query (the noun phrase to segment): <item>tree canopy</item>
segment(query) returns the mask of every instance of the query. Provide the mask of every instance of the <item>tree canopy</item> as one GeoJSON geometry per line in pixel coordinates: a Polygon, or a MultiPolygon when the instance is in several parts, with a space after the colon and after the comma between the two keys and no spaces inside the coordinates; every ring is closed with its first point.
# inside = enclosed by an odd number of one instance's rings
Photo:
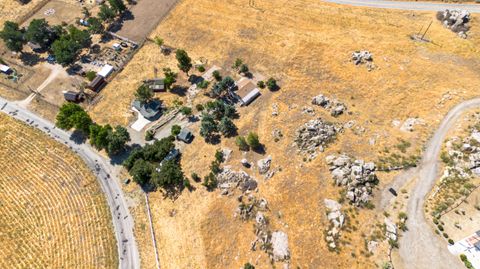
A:
{"type": "Polygon", "coordinates": [[[120,14],[126,10],[127,9],[123,1],[124,0],[108,0],[109,3],[113,11],[114,11],[118,14],[120,14]]]}
{"type": "Polygon", "coordinates": [[[4,22],[4,27],[2,31],[0,31],[0,37],[5,43],[8,49],[12,51],[18,52],[22,51],[23,46],[26,42],[25,38],[24,40],[23,30],[19,28],[19,26],[17,23],[9,21],[4,22]]]}
{"type": "Polygon", "coordinates": [[[88,29],[90,33],[95,34],[103,34],[105,30],[105,29],[100,19],[99,19],[95,17],[89,17],[87,21],[89,25],[88,24],[88,29]]]}
{"type": "Polygon", "coordinates": [[[52,41],[53,36],[48,23],[45,19],[33,19],[30,23],[25,33],[25,39],[28,41],[36,43],[42,47],[43,49],[47,49],[50,45],[53,40],[52,41]]]}
{"type": "Polygon", "coordinates": [[[100,7],[100,11],[99,11],[98,15],[100,19],[107,22],[112,21],[115,17],[116,15],[114,10],[105,4],[102,4],[100,7]]]}
{"type": "Polygon", "coordinates": [[[168,89],[170,89],[172,85],[176,82],[177,75],[178,74],[174,72],[169,68],[165,68],[163,69],[165,78],[164,79],[165,88],[168,89]]]}
{"type": "Polygon", "coordinates": [[[146,103],[150,102],[153,98],[154,97],[154,93],[152,89],[150,89],[147,85],[143,84],[137,89],[137,90],[135,94],[136,100],[137,100],[142,103],[146,103]]]}
{"type": "Polygon", "coordinates": [[[81,131],[88,136],[90,131],[90,126],[93,122],[88,114],[82,107],[77,104],[73,103],[64,103],[60,108],[59,112],[56,117],[56,126],[60,128],[65,130],[69,130],[73,128],[77,130],[81,131]]]}
{"type": "Polygon", "coordinates": [[[176,58],[178,62],[178,65],[179,69],[186,73],[188,75],[189,70],[192,68],[191,58],[188,55],[186,51],[182,49],[178,49],[176,52],[176,58]]]}
{"type": "Polygon", "coordinates": [[[82,48],[90,46],[91,42],[91,37],[89,33],[85,30],[81,30],[71,25],[67,28],[67,32],[64,32],[61,37],[54,42],[52,46],[52,50],[57,62],[63,65],[67,65],[71,64],[75,61],[77,57],[79,52],[82,48]]]}

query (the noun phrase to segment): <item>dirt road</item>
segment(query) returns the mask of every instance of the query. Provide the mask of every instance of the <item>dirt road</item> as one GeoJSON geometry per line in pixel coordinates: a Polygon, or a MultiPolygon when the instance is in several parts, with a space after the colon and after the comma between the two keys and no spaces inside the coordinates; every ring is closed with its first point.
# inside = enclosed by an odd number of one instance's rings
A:
{"type": "Polygon", "coordinates": [[[55,128],[54,124],[36,115],[28,110],[6,100],[0,97],[0,111],[38,129],[54,139],[68,146],[83,159],[89,168],[95,173],[103,191],[105,193],[111,213],[116,236],[119,260],[119,268],[124,269],[135,269],[140,268],[140,258],[133,231],[134,226],[134,222],[129,212],[127,204],[120,186],[118,178],[113,174],[114,168],[109,162],[95,152],[88,144],[76,142],[69,132],[55,128]]]}
{"type": "Polygon", "coordinates": [[[448,9],[465,9],[473,13],[480,13],[480,5],[474,4],[451,4],[435,2],[403,2],[399,1],[377,0],[325,0],[323,1],[328,2],[346,5],[377,8],[394,9],[406,10],[421,11],[438,11],[448,9]]]}
{"type": "Polygon", "coordinates": [[[447,248],[447,243],[434,234],[426,220],[425,216],[424,207],[426,195],[430,192],[438,176],[438,166],[441,147],[448,131],[452,128],[462,113],[473,108],[480,107],[480,98],[476,98],[462,103],[456,106],[446,115],[428,143],[426,149],[423,154],[418,173],[419,179],[415,184],[409,199],[407,210],[408,217],[407,224],[408,230],[400,239],[400,255],[406,268],[411,269],[416,268],[420,269],[429,268],[445,269],[464,268],[458,257],[451,255],[447,248]]]}

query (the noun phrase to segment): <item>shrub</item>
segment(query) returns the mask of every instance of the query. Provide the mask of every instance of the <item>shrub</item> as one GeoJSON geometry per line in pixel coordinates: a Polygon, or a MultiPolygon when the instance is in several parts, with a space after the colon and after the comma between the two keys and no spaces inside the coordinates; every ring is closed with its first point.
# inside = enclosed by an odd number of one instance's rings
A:
{"type": "Polygon", "coordinates": [[[201,104],[197,104],[196,106],[196,110],[201,112],[202,111],[204,110],[204,106],[201,104]]]}
{"type": "Polygon", "coordinates": [[[215,70],[212,74],[216,81],[221,81],[222,79],[222,77],[219,71],[217,70],[215,70]]]}
{"type": "Polygon", "coordinates": [[[205,80],[202,80],[199,84],[198,82],[198,87],[202,89],[204,89],[208,88],[209,84],[209,81],[205,80]]]}
{"type": "Polygon", "coordinates": [[[273,91],[278,89],[277,81],[273,78],[272,77],[268,79],[266,84],[269,90],[273,91]]]}
{"type": "Polygon", "coordinates": [[[239,148],[239,150],[244,151],[248,151],[249,149],[249,145],[248,145],[246,140],[245,137],[241,136],[238,136],[236,139],[236,143],[239,148]]]}
{"type": "Polygon", "coordinates": [[[173,125],[171,129],[171,134],[174,136],[178,135],[181,131],[181,127],[178,125],[173,125]]]}
{"type": "Polygon", "coordinates": [[[246,264],[244,265],[243,269],[255,269],[255,268],[252,264],[248,263],[244,263],[246,264]]]}
{"type": "Polygon", "coordinates": [[[201,65],[197,67],[197,70],[200,72],[205,72],[205,67],[202,65],[201,65]]]}
{"type": "Polygon", "coordinates": [[[95,71],[89,71],[86,73],[86,77],[89,81],[93,81],[95,79],[96,75],[97,75],[95,71]]]}
{"type": "Polygon", "coordinates": [[[443,235],[447,240],[449,237],[447,233],[443,233],[443,235]]]}
{"type": "Polygon", "coordinates": [[[254,133],[255,132],[250,132],[247,137],[246,140],[247,144],[252,148],[255,149],[260,147],[261,145],[259,139],[258,134],[254,133]]]}
{"type": "Polygon", "coordinates": [[[145,134],[145,139],[146,141],[150,141],[153,140],[154,136],[154,132],[153,132],[149,130],[149,132],[148,130],[145,134]]]}
{"type": "Polygon", "coordinates": [[[265,81],[258,81],[257,86],[262,89],[264,89],[266,86],[264,82],[265,81]]]}
{"type": "Polygon", "coordinates": [[[451,245],[455,244],[453,243],[455,242],[451,239],[448,239],[448,243],[451,245]]]}
{"type": "Polygon", "coordinates": [[[437,225],[438,230],[443,232],[444,230],[443,226],[439,224],[438,227],[437,225]]]}
{"type": "Polygon", "coordinates": [[[200,182],[201,180],[200,176],[194,172],[191,174],[191,178],[196,182],[200,182]]]}

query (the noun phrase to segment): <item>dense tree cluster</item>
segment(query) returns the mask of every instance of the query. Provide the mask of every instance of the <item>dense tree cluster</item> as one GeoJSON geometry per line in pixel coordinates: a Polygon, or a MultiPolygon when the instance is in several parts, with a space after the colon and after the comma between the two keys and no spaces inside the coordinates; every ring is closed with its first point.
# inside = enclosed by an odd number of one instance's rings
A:
{"type": "Polygon", "coordinates": [[[124,167],[128,170],[134,181],[141,185],[149,185],[162,188],[168,195],[172,195],[176,193],[185,186],[189,186],[181,168],[178,158],[174,158],[169,160],[164,160],[167,156],[174,148],[174,137],[172,136],[153,142],[153,144],[147,144],[142,148],[134,149],[129,156],[123,163],[124,167]]]}
{"type": "Polygon", "coordinates": [[[62,129],[67,130],[74,129],[81,132],[90,139],[90,144],[99,150],[105,149],[109,155],[114,155],[120,153],[125,149],[126,143],[130,141],[130,136],[127,130],[121,126],[116,126],[114,130],[110,125],[101,126],[94,123],[86,111],[80,106],[74,103],[66,103],[62,105],[56,118],[56,126],[62,129]]]}
{"type": "Polygon", "coordinates": [[[205,105],[206,110],[202,114],[201,126],[200,131],[200,135],[206,139],[206,141],[211,141],[220,133],[226,137],[230,137],[235,135],[237,131],[237,128],[231,119],[237,117],[237,113],[235,107],[231,105],[227,104],[221,100],[216,100],[209,102],[205,105]]]}
{"type": "Polygon", "coordinates": [[[214,84],[211,90],[211,94],[210,95],[215,98],[217,98],[223,96],[224,96],[228,89],[230,89],[234,87],[235,86],[235,82],[230,76],[226,76],[220,81],[214,84]]]}

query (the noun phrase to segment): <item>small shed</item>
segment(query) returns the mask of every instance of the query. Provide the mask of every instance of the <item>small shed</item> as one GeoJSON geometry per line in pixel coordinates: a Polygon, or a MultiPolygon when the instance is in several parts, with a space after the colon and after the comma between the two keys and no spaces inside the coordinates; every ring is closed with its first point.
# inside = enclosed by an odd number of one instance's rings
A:
{"type": "Polygon", "coordinates": [[[112,46],[113,49],[117,51],[121,50],[121,45],[118,43],[114,43],[112,46]]]}
{"type": "Polygon", "coordinates": [[[256,99],[257,97],[261,95],[259,90],[255,83],[251,80],[246,78],[242,78],[236,83],[238,88],[236,92],[236,94],[242,105],[246,106],[256,99]]]}
{"type": "Polygon", "coordinates": [[[160,92],[165,90],[165,86],[164,79],[156,78],[155,79],[147,80],[144,81],[147,86],[152,90],[155,92],[160,92]]]}
{"type": "Polygon", "coordinates": [[[193,138],[193,136],[190,130],[186,128],[183,128],[179,134],[177,135],[177,139],[186,143],[190,143],[193,138]]]}
{"type": "Polygon", "coordinates": [[[66,101],[75,102],[81,101],[83,98],[83,94],[79,93],[80,92],[68,91],[63,91],[63,94],[66,101]]]}
{"type": "Polygon", "coordinates": [[[10,67],[6,65],[0,64],[0,72],[7,74],[10,74],[12,71],[10,67]]]}
{"type": "Polygon", "coordinates": [[[103,76],[97,75],[95,78],[87,87],[88,88],[95,92],[99,92],[102,88],[106,86],[107,82],[105,80],[103,76]]]}
{"type": "Polygon", "coordinates": [[[107,64],[98,72],[98,76],[99,75],[105,78],[106,78],[113,72],[114,68],[114,67],[108,64],[107,64]]]}

